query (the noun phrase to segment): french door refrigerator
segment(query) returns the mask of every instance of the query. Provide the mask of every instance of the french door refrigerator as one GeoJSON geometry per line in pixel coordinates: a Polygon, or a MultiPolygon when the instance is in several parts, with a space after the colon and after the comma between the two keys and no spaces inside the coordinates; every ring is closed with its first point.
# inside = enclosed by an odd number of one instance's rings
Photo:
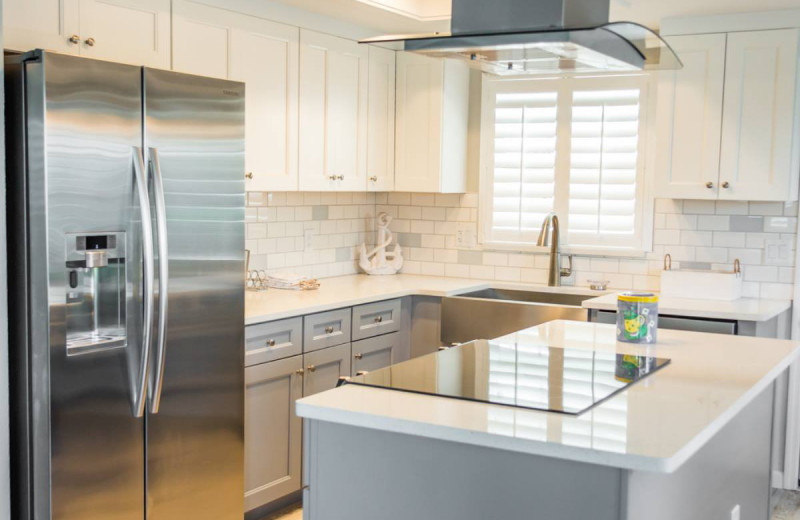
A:
{"type": "Polygon", "coordinates": [[[6,59],[10,279],[13,329],[11,337],[14,518],[44,520],[240,520],[243,516],[244,173],[244,86],[238,83],[37,51],[6,59]]]}

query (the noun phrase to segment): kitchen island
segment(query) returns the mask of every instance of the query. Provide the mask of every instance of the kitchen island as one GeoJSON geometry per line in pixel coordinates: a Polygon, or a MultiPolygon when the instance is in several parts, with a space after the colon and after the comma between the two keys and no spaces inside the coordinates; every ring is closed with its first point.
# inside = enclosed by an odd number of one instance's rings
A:
{"type": "Polygon", "coordinates": [[[494,396],[505,403],[562,410],[555,412],[351,384],[298,401],[297,412],[305,421],[304,498],[307,520],[348,519],[450,519],[527,518],[554,520],[644,520],[732,518],[736,511],[745,519],[768,519],[774,382],[797,357],[800,343],[669,330],[659,331],[659,344],[648,348],[615,342],[615,326],[592,323],[555,321],[487,342],[480,355],[464,356],[445,351],[431,355],[419,373],[420,385],[448,395],[470,389],[471,397],[494,396]],[[627,356],[654,356],[670,360],[668,365],[579,414],[563,413],[570,402],[575,410],[592,403],[601,388],[625,380],[625,375],[599,366],[627,356]]]}

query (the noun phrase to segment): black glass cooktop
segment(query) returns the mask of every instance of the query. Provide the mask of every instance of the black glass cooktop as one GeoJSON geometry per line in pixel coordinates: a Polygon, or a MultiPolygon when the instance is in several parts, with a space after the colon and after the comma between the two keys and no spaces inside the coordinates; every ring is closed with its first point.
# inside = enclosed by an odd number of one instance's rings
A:
{"type": "Polygon", "coordinates": [[[512,342],[478,340],[351,378],[347,383],[381,388],[575,415],[581,414],[669,364],[669,359],[588,350],[531,345],[519,345],[512,342]]]}

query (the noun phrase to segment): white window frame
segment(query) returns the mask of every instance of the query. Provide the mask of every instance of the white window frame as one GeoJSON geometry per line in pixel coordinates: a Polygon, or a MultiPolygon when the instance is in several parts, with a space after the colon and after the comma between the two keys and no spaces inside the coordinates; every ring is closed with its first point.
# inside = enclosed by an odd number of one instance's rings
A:
{"type": "MultiPolygon", "coordinates": [[[[495,93],[500,92],[558,92],[559,99],[571,95],[579,80],[581,89],[629,88],[635,83],[641,90],[640,138],[637,171],[637,212],[636,225],[637,247],[617,247],[563,244],[562,252],[572,254],[629,257],[642,257],[652,250],[654,199],[652,172],[655,166],[653,154],[647,151],[655,149],[655,135],[656,87],[657,83],[655,74],[647,73],[609,75],[581,75],[541,77],[499,77],[484,73],[482,78],[479,211],[478,240],[485,250],[510,250],[532,252],[546,252],[549,248],[536,246],[535,242],[498,240],[491,235],[493,197],[495,93]]],[[[561,239],[566,241],[568,226],[568,197],[562,192],[569,189],[569,144],[560,144],[556,149],[567,152],[556,158],[556,192],[555,211],[561,222],[561,239]]],[[[570,136],[567,132],[571,118],[571,110],[559,112],[559,143],[570,143],[570,136]]]]}

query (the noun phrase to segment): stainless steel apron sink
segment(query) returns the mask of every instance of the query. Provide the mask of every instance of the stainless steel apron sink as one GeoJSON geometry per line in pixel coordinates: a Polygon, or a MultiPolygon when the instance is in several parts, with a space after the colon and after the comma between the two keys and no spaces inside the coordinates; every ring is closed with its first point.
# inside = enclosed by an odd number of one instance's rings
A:
{"type": "Polygon", "coordinates": [[[568,294],[556,292],[511,290],[491,288],[442,299],[441,336],[443,344],[462,343],[478,339],[492,339],[549,321],[561,319],[584,321],[590,320],[588,310],[581,307],[582,301],[595,297],[591,295],[568,294]]]}

